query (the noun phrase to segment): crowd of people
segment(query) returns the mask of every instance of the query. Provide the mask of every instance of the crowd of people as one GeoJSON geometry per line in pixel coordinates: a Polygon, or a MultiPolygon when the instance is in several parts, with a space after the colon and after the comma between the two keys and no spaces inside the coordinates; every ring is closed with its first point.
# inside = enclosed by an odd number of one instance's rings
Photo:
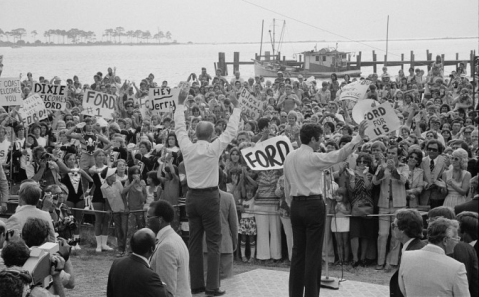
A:
{"type": "MultiPolygon", "coordinates": [[[[426,211],[447,208],[453,216],[437,215],[454,220],[466,204],[467,210],[477,213],[479,157],[478,116],[474,110],[473,85],[466,75],[464,62],[447,77],[444,73],[444,67],[439,57],[427,70],[410,68],[407,75],[401,70],[393,77],[385,66],[382,73],[352,79],[346,75],[343,80],[332,74],[331,79],[320,82],[299,76],[292,78],[280,71],[275,79],[269,80],[259,76],[244,79],[238,71],[231,80],[223,76],[219,68],[213,77],[203,68],[200,74],[192,74],[187,78],[188,89],[182,88],[176,111],[158,114],[150,112],[142,113],[139,99],[147,97],[149,88],[169,88],[168,81],[157,82],[151,73],[137,85],[126,79],[121,79],[116,68],[96,73],[91,84],[89,79],[74,76],[64,81],[58,77],[51,79],[29,73],[22,83],[22,98],[30,97],[35,83],[66,85],[68,90],[67,110],[51,111],[47,119],[26,126],[16,106],[0,108],[0,149],[7,153],[1,155],[0,178],[1,210],[6,213],[9,195],[21,192],[22,182],[35,183],[42,191],[41,200],[20,204],[15,215],[24,219],[9,219],[5,228],[20,234],[27,217],[20,213],[37,206],[48,213],[49,241],[55,241],[55,234],[68,240],[73,249],[81,249],[80,227],[85,209],[94,210],[94,229],[97,252],[114,250],[108,244],[108,229],[113,221],[117,241],[116,256],[123,257],[130,253],[137,254],[156,270],[163,281],[171,279],[171,273],[161,273],[162,257],[153,255],[159,251],[153,237],[162,238],[166,229],[185,238],[189,232],[189,250],[174,238],[174,256],[181,261],[181,278],[166,282],[166,291],[175,296],[187,296],[204,291],[216,297],[225,293],[219,289],[219,278],[231,276],[233,257],[245,262],[292,261],[295,223],[291,223],[290,180],[281,169],[255,171],[248,167],[240,150],[280,135],[288,136],[295,150],[305,145],[302,132],[306,126],[319,125],[322,131],[315,152],[328,153],[340,150],[350,143],[348,155],[324,169],[324,177],[317,181],[326,204],[325,232],[329,234],[322,257],[336,265],[350,265],[357,268],[374,265],[376,270],[391,271],[407,258],[409,264],[417,261],[404,256],[404,240],[398,230],[410,230],[399,222],[404,209],[426,211]],[[352,139],[361,132],[360,125],[352,119],[353,101],[340,100],[343,87],[363,78],[372,81],[364,98],[391,103],[401,122],[400,129],[373,139],[364,138],[358,143],[352,139]],[[82,98],[87,89],[117,96],[117,103],[109,120],[83,115],[82,98]],[[244,88],[263,103],[263,110],[257,119],[239,110],[238,93],[244,88]],[[222,212],[222,200],[200,200],[216,196],[220,194],[234,201],[220,222],[209,214],[222,212]],[[203,264],[222,266],[220,276],[208,271],[205,289],[203,264]],[[138,246],[139,241],[149,241],[153,235],[152,251],[138,246]],[[228,248],[223,251],[218,242],[229,240],[228,248]],[[204,232],[207,241],[203,249],[204,232]],[[145,226],[157,233],[152,235],[145,226]]],[[[409,238],[424,239],[422,229],[426,229],[429,242],[436,245],[445,238],[467,242],[477,250],[477,214],[475,220],[476,234],[465,236],[463,229],[450,236],[450,230],[456,224],[440,219],[441,227],[421,223],[421,230],[405,232],[409,238]]],[[[398,288],[404,293],[412,286],[404,275],[411,275],[401,263],[398,288]]],[[[451,254],[456,250],[448,244],[445,254],[451,254]]],[[[301,173],[310,176],[316,173],[305,171],[301,173]]],[[[113,266],[131,265],[125,262],[113,266]]],[[[477,253],[475,268],[477,277],[477,253]]]]}

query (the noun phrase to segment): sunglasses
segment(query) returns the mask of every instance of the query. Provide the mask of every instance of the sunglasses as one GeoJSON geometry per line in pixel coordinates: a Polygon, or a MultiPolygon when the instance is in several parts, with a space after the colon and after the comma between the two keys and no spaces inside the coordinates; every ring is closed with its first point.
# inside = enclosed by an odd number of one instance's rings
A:
{"type": "Polygon", "coordinates": [[[409,156],[409,159],[413,159],[417,161],[418,161],[418,158],[413,156],[409,156]]]}
{"type": "Polygon", "coordinates": [[[436,148],[428,148],[428,151],[433,152],[438,152],[438,149],[436,148]]]}
{"type": "Polygon", "coordinates": [[[461,159],[457,157],[452,157],[452,160],[455,161],[460,161],[461,159]]]}

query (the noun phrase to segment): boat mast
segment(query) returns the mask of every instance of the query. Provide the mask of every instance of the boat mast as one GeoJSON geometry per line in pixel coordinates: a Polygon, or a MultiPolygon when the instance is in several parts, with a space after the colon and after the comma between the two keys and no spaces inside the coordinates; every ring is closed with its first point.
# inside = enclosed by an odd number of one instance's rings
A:
{"type": "Polygon", "coordinates": [[[273,49],[273,57],[275,54],[275,19],[273,19],[273,39],[272,43],[273,49]]]}
{"type": "Polygon", "coordinates": [[[259,56],[259,60],[261,60],[262,50],[263,36],[264,22],[264,18],[262,21],[261,39],[260,48],[259,56]]]}
{"type": "Polygon", "coordinates": [[[388,52],[388,36],[389,20],[389,16],[388,14],[387,21],[387,27],[386,42],[386,49],[385,64],[384,66],[387,66],[388,52]]]}

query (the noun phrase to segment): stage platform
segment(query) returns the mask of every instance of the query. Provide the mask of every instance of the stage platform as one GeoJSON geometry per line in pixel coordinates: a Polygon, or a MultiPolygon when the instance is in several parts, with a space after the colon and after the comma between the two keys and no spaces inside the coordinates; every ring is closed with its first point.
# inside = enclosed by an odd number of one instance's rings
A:
{"type": "MultiPolygon", "coordinates": [[[[282,297],[288,297],[288,292],[289,272],[264,269],[256,269],[251,271],[239,274],[230,279],[221,281],[221,288],[227,291],[224,296],[245,297],[259,296],[282,297]]],[[[380,297],[389,296],[389,288],[385,286],[348,280],[340,283],[339,290],[332,290],[321,287],[320,296],[340,297],[345,296],[357,296],[380,297]]],[[[192,295],[196,297],[204,296],[204,294],[192,295]]]]}

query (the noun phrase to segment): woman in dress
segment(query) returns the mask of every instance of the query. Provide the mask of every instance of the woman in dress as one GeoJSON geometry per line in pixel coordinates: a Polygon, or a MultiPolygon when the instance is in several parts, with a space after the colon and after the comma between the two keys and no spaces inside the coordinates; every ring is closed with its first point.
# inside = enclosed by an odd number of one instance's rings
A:
{"type": "MultiPolygon", "coordinates": [[[[83,170],[79,168],[77,162],[76,155],[72,153],[68,153],[65,157],[65,165],[70,171],[64,174],[60,182],[65,185],[68,191],[68,195],[65,203],[68,207],[73,208],[83,209],[85,206],[84,198],[84,194],[87,190],[90,182],[93,182],[93,179],[83,170]]],[[[82,211],[73,210],[73,215],[78,223],[80,223],[82,218],[82,211]]],[[[73,233],[73,239],[79,239],[79,228],[76,228],[73,233]]],[[[75,247],[76,249],[80,249],[78,243],[75,247]]]]}
{"type": "Polygon", "coordinates": [[[359,153],[356,162],[356,169],[354,170],[354,174],[350,174],[349,185],[349,189],[352,193],[351,197],[351,212],[352,216],[350,220],[350,229],[351,247],[353,258],[352,266],[356,267],[361,264],[362,267],[366,266],[366,254],[368,250],[368,243],[369,239],[375,239],[377,235],[374,219],[367,217],[368,214],[372,214],[374,210],[374,204],[371,191],[373,186],[372,182],[372,174],[369,173],[369,169],[372,165],[372,159],[370,155],[365,153],[359,153]],[[361,244],[361,253],[360,257],[358,256],[359,244],[361,244]]]}
{"type": "MultiPolygon", "coordinates": [[[[103,182],[100,177],[102,170],[108,166],[105,165],[106,161],[106,154],[102,149],[97,149],[93,152],[93,156],[95,163],[89,170],[89,172],[93,180],[94,186],[92,201],[93,209],[101,211],[108,211],[109,207],[108,200],[104,199],[101,189],[103,182]]],[[[97,245],[96,252],[107,251],[112,251],[113,249],[107,245],[108,235],[108,225],[110,217],[108,213],[95,213],[95,226],[94,226],[97,245]]]]}
{"type": "Polygon", "coordinates": [[[468,154],[463,148],[458,148],[457,150],[453,151],[451,160],[452,162],[452,168],[444,172],[442,176],[442,180],[446,183],[446,187],[444,190],[448,192],[443,205],[453,208],[457,205],[461,204],[466,202],[466,195],[469,189],[470,185],[471,173],[466,170],[468,162],[468,154]]]}
{"type": "Polygon", "coordinates": [[[424,184],[424,174],[423,169],[420,168],[422,161],[423,156],[422,152],[418,149],[412,149],[408,155],[407,162],[409,169],[409,174],[408,179],[406,185],[406,198],[408,202],[409,207],[414,208],[418,206],[419,197],[423,190],[424,184]]]}

